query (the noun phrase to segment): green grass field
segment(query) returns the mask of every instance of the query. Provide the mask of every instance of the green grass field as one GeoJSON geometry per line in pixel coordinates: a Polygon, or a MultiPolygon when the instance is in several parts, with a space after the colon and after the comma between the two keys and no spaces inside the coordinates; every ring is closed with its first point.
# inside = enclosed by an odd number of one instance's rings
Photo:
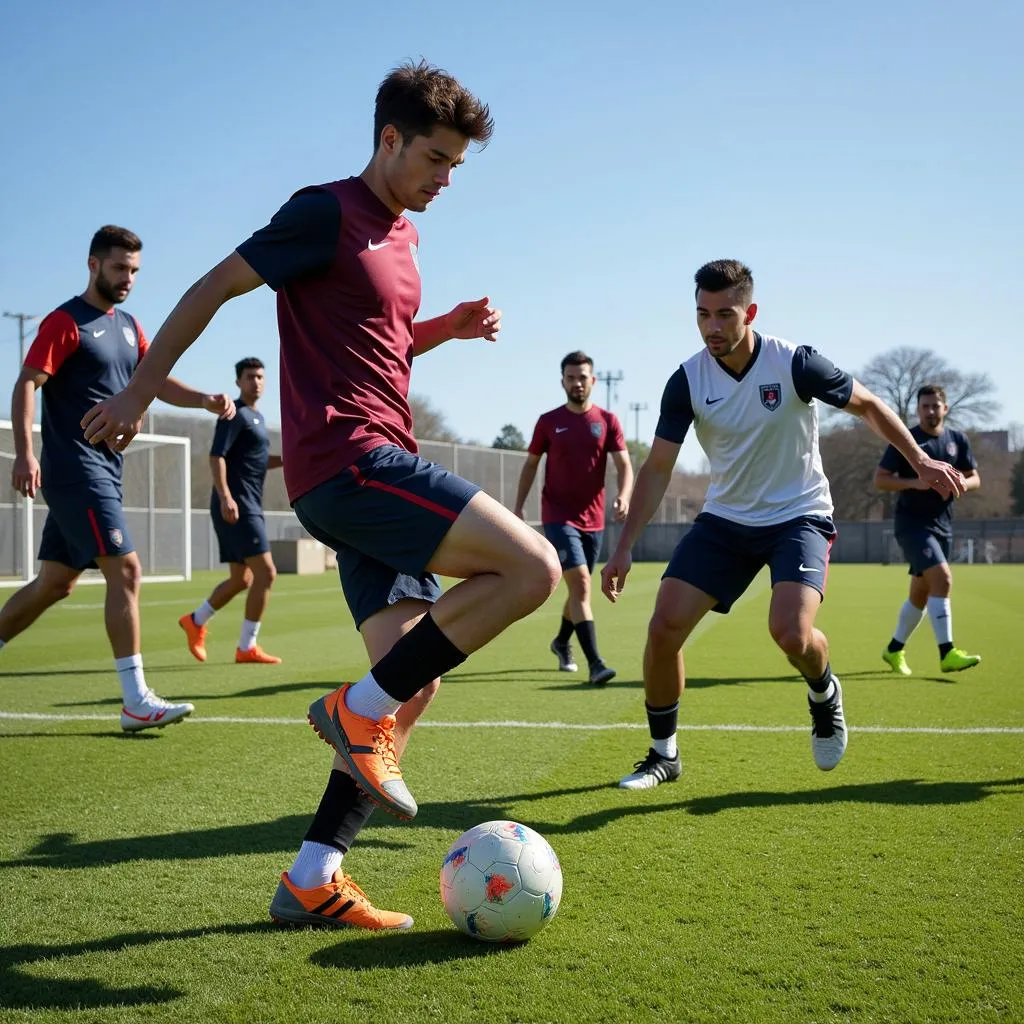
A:
{"type": "Polygon", "coordinates": [[[213,620],[208,664],[191,661],[175,619],[204,596],[215,576],[144,589],[143,624],[147,679],[163,695],[196,703],[192,720],[159,732],[123,738],[116,718],[120,703],[102,627],[101,588],[86,586],[0,653],[0,895],[0,1021],[602,1022],[975,1022],[1024,1020],[1022,913],[1024,752],[1024,566],[956,567],[953,614],[958,642],[986,659],[971,673],[942,676],[927,622],[907,647],[914,678],[892,677],[878,659],[906,590],[904,569],[836,565],[819,622],[831,637],[833,665],[843,680],[851,739],[844,763],[827,775],[812,765],[804,688],[766,635],[768,583],[762,578],[730,616],[713,616],[686,649],[691,682],[681,709],[682,781],[638,794],[613,785],[647,749],[639,665],[660,567],[641,565],[618,606],[595,604],[602,652],[620,675],[605,691],[556,672],[548,650],[562,595],[451,674],[402,762],[421,812],[406,825],[377,812],[344,864],[376,903],[412,913],[416,928],[396,934],[275,929],[266,914],[280,872],[289,865],[323,789],[331,754],[303,722],[308,702],[366,666],[334,578],[280,578],[261,639],[282,666],[235,666],[231,661],[242,609],[232,606],[213,620]],[[439,904],[438,873],[444,853],[459,831],[491,818],[515,818],[543,832],[558,852],[566,878],[562,907],[547,930],[523,947],[489,948],[454,931],[439,904]]]}

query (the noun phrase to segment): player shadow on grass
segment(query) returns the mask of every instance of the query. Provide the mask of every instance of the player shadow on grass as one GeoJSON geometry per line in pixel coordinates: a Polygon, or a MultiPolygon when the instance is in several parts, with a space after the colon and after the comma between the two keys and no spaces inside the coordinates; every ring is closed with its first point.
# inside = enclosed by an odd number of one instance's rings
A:
{"type": "Polygon", "coordinates": [[[37,976],[38,966],[31,974],[21,971],[21,967],[69,958],[107,952],[118,955],[128,948],[145,946],[155,943],[204,938],[208,936],[257,934],[277,929],[270,921],[205,926],[178,931],[150,932],[135,932],[67,944],[28,944],[0,947],[0,1008],[19,1010],[74,1010],[124,1006],[140,1006],[167,1003],[188,994],[177,988],[165,985],[151,985],[117,988],[95,978],[67,978],[62,967],[60,979],[37,976]]]}
{"type": "Polygon", "coordinates": [[[351,937],[332,946],[315,952],[309,958],[309,962],[318,967],[356,971],[443,964],[456,960],[500,955],[521,947],[522,943],[505,944],[480,942],[451,928],[428,931],[413,930],[373,936],[361,930],[348,933],[351,937]]]}
{"type": "MultiPolygon", "coordinates": [[[[688,677],[686,681],[686,689],[698,689],[724,685],[739,685],[786,682],[803,683],[802,677],[797,672],[772,675],[742,676],[688,677]]],[[[643,688],[643,679],[629,679],[617,678],[600,687],[594,687],[589,684],[584,673],[582,677],[557,684],[541,687],[544,691],[605,690],[636,688],[643,688]]],[[[840,673],[841,680],[875,676],[879,674],[873,671],[854,671],[840,673]]]]}

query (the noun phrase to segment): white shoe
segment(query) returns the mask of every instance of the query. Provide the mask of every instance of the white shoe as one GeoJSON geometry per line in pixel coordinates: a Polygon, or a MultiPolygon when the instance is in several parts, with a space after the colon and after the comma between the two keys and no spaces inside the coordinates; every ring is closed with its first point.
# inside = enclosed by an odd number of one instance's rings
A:
{"type": "Polygon", "coordinates": [[[162,728],[169,724],[182,720],[194,711],[194,706],[190,703],[171,703],[161,698],[150,689],[141,703],[131,706],[124,706],[121,711],[120,722],[122,730],[126,732],[134,732],[150,728],[162,728]]]}
{"type": "Polygon", "coordinates": [[[812,753],[817,767],[825,772],[835,768],[843,757],[847,746],[847,731],[842,702],[842,691],[839,679],[833,675],[832,679],[835,689],[833,699],[822,702],[815,702],[808,697],[809,708],[812,719],[811,740],[812,753]]]}
{"type": "Polygon", "coordinates": [[[674,758],[665,758],[650,747],[646,757],[635,764],[632,773],[622,778],[618,784],[620,788],[633,790],[652,788],[661,784],[678,780],[681,775],[681,760],[678,752],[674,758]]]}

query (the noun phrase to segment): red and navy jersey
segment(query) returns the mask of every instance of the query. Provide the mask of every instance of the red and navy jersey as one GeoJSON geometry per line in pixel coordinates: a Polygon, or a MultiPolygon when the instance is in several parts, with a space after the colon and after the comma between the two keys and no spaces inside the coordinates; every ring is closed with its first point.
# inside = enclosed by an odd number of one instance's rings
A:
{"type": "MultiPolygon", "coordinates": [[[[931,489],[926,491],[906,490],[900,492],[896,502],[894,519],[897,530],[902,526],[924,526],[946,536],[952,536],[952,497],[946,498],[931,489]]],[[[968,473],[978,467],[968,439],[963,433],[944,427],[938,436],[930,434],[918,424],[911,428],[913,438],[929,457],[951,465],[963,473],[968,473]]],[[[882,456],[879,467],[904,479],[916,478],[916,474],[902,454],[890,445],[882,456]]]]}
{"type": "Polygon", "coordinates": [[[230,420],[218,419],[209,455],[224,458],[228,487],[242,515],[261,515],[265,480],[268,466],[270,442],[264,416],[257,410],[249,408],[240,397],[236,401],[236,415],[230,420]]]}
{"type": "Polygon", "coordinates": [[[626,450],[626,443],[620,422],[613,413],[593,406],[584,413],[574,413],[563,405],[542,415],[538,421],[528,450],[533,456],[547,454],[542,499],[542,520],[544,524],[559,525],[568,524],[585,531],[603,531],[605,524],[605,476],[608,453],[626,450]]]}
{"type": "Polygon", "coordinates": [[[280,345],[282,447],[285,481],[291,502],[338,473],[375,448],[389,444],[416,453],[408,396],[413,344],[413,321],[419,309],[421,293],[417,229],[403,216],[393,214],[358,176],[301,190],[277,213],[270,223],[237,248],[239,255],[276,291],[280,345]]]}
{"type": "Polygon", "coordinates": [[[136,318],[115,307],[106,313],[76,296],[45,317],[25,358],[25,366],[50,375],[42,387],[42,478],[44,486],[85,482],[113,481],[120,485],[123,457],[103,444],[95,447],[86,442],[80,422],[90,408],[124,389],[149,345],[136,318]]]}

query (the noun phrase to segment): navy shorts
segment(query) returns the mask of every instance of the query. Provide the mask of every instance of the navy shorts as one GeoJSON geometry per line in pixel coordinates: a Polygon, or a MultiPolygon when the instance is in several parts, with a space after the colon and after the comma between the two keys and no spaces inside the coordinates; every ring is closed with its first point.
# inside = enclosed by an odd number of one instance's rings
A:
{"type": "Polygon", "coordinates": [[[453,523],[480,488],[441,467],[397,447],[388,445],[372,450],[343,471],[298,498],[292,507],[304,529],[313,537],[337,552],[341,584],[357,628],[371,615],[408,597],[433,603],[441,595],[439,580],[426,568],[453,523]]]}
{"type": "Polygon", "coordinates": [[[558,554],[563,572],[585,564],[592,574],[601,548],[603,531],[584,531],[568,524],[544,524],[543,529],[546,537],[558,554]]]}
{"type": "Polygon", "coordinates": [[[920,576],[927,570],[934,566],[948,562],[951,551],[951,536],[935,533],[926,526],[917,526],[901,524],[894,534],[909,565],[909,575],[920,576]]]}
{"type": "Polygon", "coordinates": [[[816,589],[824,598],[830,549],[836,535],[834,524],[829,518],[804,516],[776,525],[760,527],[743,526],[708,513],[701,513],[677,546],[662,578],[679,578],[718,600],[713,610],[726,614],[764,566],[770,566],[772,585],[782,582],[798,582],[816,589]]]}
{"type": "Polygon", "coordinates": [[[113,481],[61,486],[46,486],[43,492],[49,509],[42,533],[38,555],[39,560],[56,562],[80,571],[97,567],[95,559],[99,557],[127,555],[135,550],[125,522],[121,489],[113,481]]]}
{"type": "Polygon", "coordinates": [[[263,515],[240,510],[239,519],[234,523],[227,523],[222,516],[219,497],[214,493],[210,508],[214,529],[219,543],[220,563],[244,563],[247,558],[260,555],[270,550],[266,532],[265,520],[263,515]]]}

